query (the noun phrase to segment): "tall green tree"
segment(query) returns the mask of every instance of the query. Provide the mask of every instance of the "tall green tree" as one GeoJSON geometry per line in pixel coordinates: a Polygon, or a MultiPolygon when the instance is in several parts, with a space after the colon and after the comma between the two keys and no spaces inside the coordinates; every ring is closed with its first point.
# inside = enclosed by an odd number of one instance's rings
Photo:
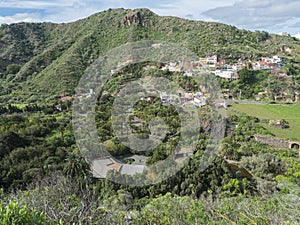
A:
{"type": "Polygon", "coordinates": [[[244,84],[252,84],[256,81],[255,80],[254,72],[246,68],[244,68],[240,70],[239,73],[240,82],[244,84]]]}

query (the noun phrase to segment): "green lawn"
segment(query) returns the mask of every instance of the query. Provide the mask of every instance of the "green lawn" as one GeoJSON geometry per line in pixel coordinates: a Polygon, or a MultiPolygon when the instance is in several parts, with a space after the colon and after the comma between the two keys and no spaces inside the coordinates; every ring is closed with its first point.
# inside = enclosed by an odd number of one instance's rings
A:
{"type": "Polygon", "coordinates": [[[268,119],[277,120],[284,119],[288,121],[290,126],[288,129],[281,129],[271,126],[266,123],[261,123],[263,126],[275,135],[280,138],[291,140],[300,141],[300,105],[264,105],[242,104],[233,104],[232,109],[248,114],[248,115],[257,117],[261,119],[268,119]]]}

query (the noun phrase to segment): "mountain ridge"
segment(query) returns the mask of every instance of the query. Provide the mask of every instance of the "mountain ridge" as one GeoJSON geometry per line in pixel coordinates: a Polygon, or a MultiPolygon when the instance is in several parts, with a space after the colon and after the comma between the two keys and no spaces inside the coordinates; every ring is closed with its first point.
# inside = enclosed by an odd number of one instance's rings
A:
{"type": "Polygon", "coordinates": [[[222,59],[230,60],[245,59],[256,59],[260,57],[276,54],[296,63],[300,63],[300,41],[292,37],[285,37],[272,34],[262,31],[253,32],[239,29],[233,26],[214,22],[197,21],[168,16],[159,16],[148,9],[143,8],[134,10],[124,9],[111,9],[94,14],[84,19],[69,23],[56,24],[52,23],[22,23],[0,26],[0,33],[0,73],[5,84],[11,88],[12,96],[21,99],[29,99],[28,92],[32,92],[32,95],[57,95],[62,92],[72,93],[84,71],[94,60],[103,55],[113,48],[129,42],[141,40],[154,40],[172,42],[187,48],[202,57],[216,54],[222,59]],[[21,68],[14,74],[9,74],[6,67],[15,63],[21,68]]]}

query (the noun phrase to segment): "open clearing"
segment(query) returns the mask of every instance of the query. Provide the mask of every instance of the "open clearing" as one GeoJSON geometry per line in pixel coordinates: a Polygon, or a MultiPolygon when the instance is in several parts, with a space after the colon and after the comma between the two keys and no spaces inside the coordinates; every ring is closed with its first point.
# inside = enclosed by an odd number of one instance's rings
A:
{"type": "Polygon", "coordinates": [[[231,109],[245,113],[251,116],[254,116],[260,119],[277,120],[284,119],[289,122],[289,129],[282,129],[271,126],[267,123],[261,123],[262,127],[263,126],[279,138],[291,140],[300,141],[300,105],[266,105],[244,104],[233,104],[231,109]]]}

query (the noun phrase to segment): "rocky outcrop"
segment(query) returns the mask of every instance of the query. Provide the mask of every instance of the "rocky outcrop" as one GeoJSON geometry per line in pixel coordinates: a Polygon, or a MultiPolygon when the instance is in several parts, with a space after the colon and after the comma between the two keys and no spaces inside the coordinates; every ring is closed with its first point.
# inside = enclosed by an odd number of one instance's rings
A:
{"type": "Polygon", "coordinates": [[[287,53],[291,54],[292,53],[292,49],[289,47],[285,45],[283,45],[280,49],[281,51],[287,53]]]}
{"type": "Polygon", "coordinates": [[[153,23],[148,17],[150,16],[147,14],[152,13],[152,12],[148,10],[144,10],[142,9],[138,11],[135,11],[127,15],[126,15],[121,24],[123,25],[121,26],[129,26],[136,25],[141,26],[148,27],[153,25],[153,23]]]}
{"type": "Polygon", "coordinates": [[[123,20],[123,25],[127,25],[130,26],[134,24],[142,25],[142,17],[140,13],[141,12],[134,12],[134,13],[127,15],[123,20]]]}

